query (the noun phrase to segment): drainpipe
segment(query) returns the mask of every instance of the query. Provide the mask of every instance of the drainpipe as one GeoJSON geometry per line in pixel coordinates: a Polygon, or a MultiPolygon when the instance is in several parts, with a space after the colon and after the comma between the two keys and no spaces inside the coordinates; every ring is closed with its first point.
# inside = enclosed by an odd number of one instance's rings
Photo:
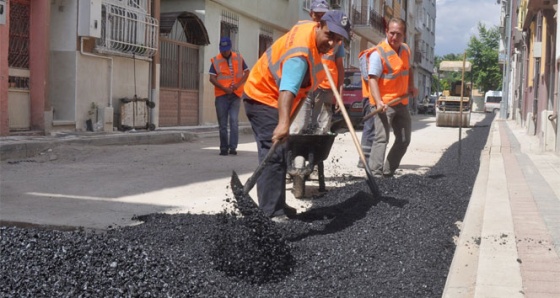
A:
{"type": "Polygon", "coordinates": [[[506,99],[501,101],[500,114],[500,119],[507,119],[508,117],[509,102],[510,98],[510,86],[511,86],[509,82],[511,77],[510,75],[511,65],[511,17],[513,2],[512,0],[506,1],[506,28],[505,32],[506,44],[506,55],[504,71],[504,75],[502,87],[503,93],[503,99],[506,99]]]}
{"type": "Polygon", "coordinates": [[[112,105],[113,81],[113,58],[104,56],[97,55],[90,53],[84,52],[83,45],[83,43],[84,37],[80,37],[80,53],[85,56],[89,56],[92,57],[105,59],[109,60],[110,64],[110,69],[109,86],[109,90],[108,107],[112,109],[112,105]]]}
{"type": "MultiPolygon", "coordinates": [[[[160,52],[159,41],[158,46],[156,52],[152,58],[151,62],[150,83],[151,86],[150,99],[155,105],[154,108],[149,109],[150,115],[150,123],[154,125],[156,128],[159,127],[159,109],[160,71],[160,52]]],[[[157,19],[158,25],[160,22],[160,0],[156,0],[152,2],[152,16],[157,19]]]]}

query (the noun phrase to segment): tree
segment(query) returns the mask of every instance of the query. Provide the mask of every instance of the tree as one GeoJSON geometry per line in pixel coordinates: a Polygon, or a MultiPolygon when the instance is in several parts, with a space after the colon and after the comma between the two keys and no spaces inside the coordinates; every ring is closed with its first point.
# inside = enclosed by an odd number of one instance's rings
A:
{"type": "Polygon", "coordinates": [[[498,28],[495,25],[493,28],[487,29],[483,24],[479,22],[478,27],[479,33],[479,37],[473,36],[471,37],[466,51],[467,57],[472,64],[472,70],[473,80],[480,90],[483,93],[489,90],[501,90],[502,82],[502,73],[498,62],[499,44],[499,40],[500,36],[498,28]]]}

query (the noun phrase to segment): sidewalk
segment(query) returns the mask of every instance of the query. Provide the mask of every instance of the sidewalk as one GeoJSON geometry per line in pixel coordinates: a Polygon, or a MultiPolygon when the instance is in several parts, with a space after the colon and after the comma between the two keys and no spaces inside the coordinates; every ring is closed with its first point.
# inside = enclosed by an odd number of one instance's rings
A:
{"type": "Polygon", "coordinates": [[[524,130],[511,121],[494,120],[485,149],[481,156],[481,164],[468,209],[463,222],[462,230],[448,276],[443,297],[560,297],[560,157],[552,153],[539,153],[537,140],[526,135],[524,130]]]}

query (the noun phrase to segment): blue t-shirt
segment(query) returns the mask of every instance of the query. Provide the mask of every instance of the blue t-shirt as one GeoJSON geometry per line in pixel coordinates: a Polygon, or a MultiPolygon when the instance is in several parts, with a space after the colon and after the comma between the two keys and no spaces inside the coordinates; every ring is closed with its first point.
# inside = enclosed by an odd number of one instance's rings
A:
{"type": "Polygon", "coordinates": [[[284,62],[282,72],[282,76],[279,88],[279,91],[289,91],[296,95],[297,95],[306,73],[308,69],[307,61],[302,57],[292,57],[284,62]]]}

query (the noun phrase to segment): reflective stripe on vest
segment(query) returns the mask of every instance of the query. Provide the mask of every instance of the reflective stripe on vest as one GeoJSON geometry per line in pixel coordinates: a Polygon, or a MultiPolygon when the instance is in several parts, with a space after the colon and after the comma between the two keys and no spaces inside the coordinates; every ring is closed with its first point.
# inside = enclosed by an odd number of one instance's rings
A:
{"type": "MultiPolygon", "coordinates": [[[[322,62],[326,64],[327,65],[333,79],[335,85],[335,89],[338,85],[338,69],[336,63],[336,54],[339,49],[339,46],[343,46],[339,43],[335,45],[335,47],[328,53],[323,55],[322,60],[322,62]]],[[[328,78],[324,79],[319,85],[320,88],[328,90],[331,90],[330,84],[328,80],[328,78]]]]}
{"type": "MultiPolygon", "coordinates": [[[[235,52],[231,52],[230,60],[231,60],[233,71],[233,75],[229,67],[227,59],[222,56],[221,53],[215,57],[211,59],[211,63],[212,63],[216,72],[216,78],[219,83],[223,86],[228,87],[242,80],[244,74],[243,67],[243,61],[242,57],[235,52]]],[[[215,86],[215,97],[221,96],[226,94],[226,92],[219,88],[215,86]]],[[[243,84],[233,91],[239,98],[242,94],[243,90],[243,84]]]]}
{"type": "Polygon", "coordinates": [[[302,57],[307,61],[309,77],[309,81],[307,85],[301,87],[295,97],[292,112],[293,112],[299,101],[304,98],[309,90],[314,90],[322,80],[326,77],[326,73],[322,69],[321,56],[318,51],[315,44],[316,36],[315,30],[318,26],[318,22],[299,22],[287,33],[278,39],[259,59],[253,67],[245,85],[244,91],[247,96],[252,99],[275,108],[278,107],[279,88],[282,75],[282,68],[285,61],[293,57],[302,57]]]}
{"type": "MultiPolygon", "coordinates": [[[[376,48],[381,58],[383,69],[382,73],[378,81],[379,87],[383,102],[387,103],[392,100],[407,93],[408,91],[409,69],[409,60],[410,52],[408,46],[404,42],[399,50],[400,55],[395,52],[388,43],[384,40],[377,45],[376,48]]],[[[408,105],[408,99],[405,99],[393,105],[401,104],[408,105]]]]}

